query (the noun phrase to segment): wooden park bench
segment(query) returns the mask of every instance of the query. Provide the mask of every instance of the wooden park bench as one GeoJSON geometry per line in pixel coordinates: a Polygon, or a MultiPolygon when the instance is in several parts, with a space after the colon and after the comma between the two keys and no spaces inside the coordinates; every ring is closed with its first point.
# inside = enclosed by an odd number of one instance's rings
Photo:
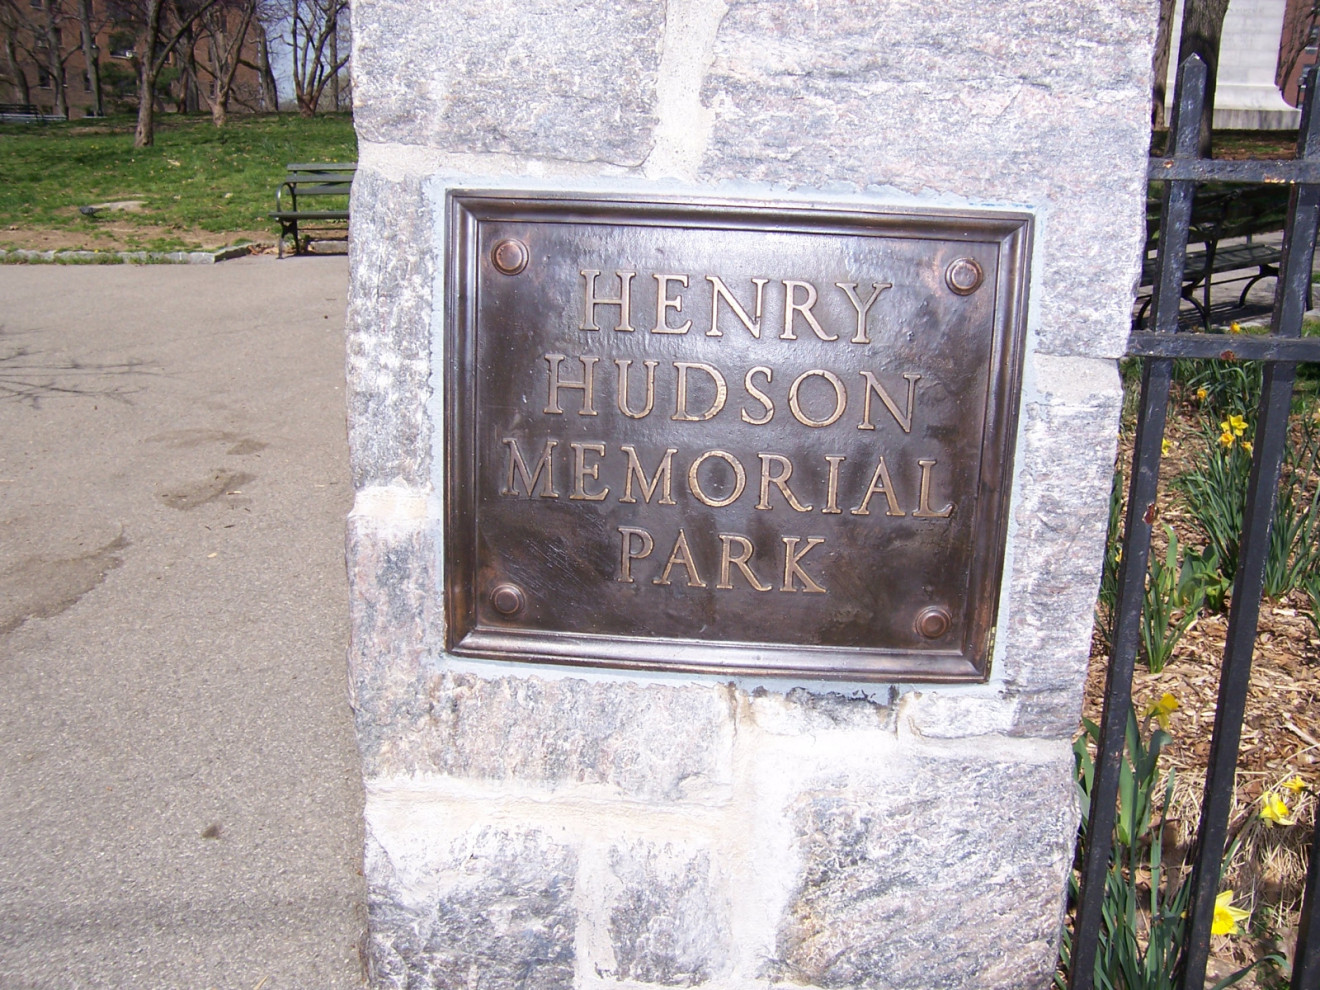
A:
{"type": "Polygon", "coordinates": [[[294,254],[300,254],[313,238],[309,231],[320,233],[335,230],[344,230],[349,217],[348,199],[357,163],[291,163],[286,166],[286,174],[276,192],[276,209],[269,215],[280,222],[278,256],[282,258],[286,238],[292,238],[294,254]],[[305,200],[315,197],[316,206],[309,207],[305,200]]]}
{"type": "MultiPolygon", "coordinates": [[[[1195,308],[1205,329],[1209,329],[1212,281],[1221,275],[1244,273],[1235,279],[1218,279],[1217,283],[1245,281],[1238,300],[1239,308],[1245,305],[1248,292],[1261,279],[1278,276],[1288,201],[1288,188],[1211,185],[1199,186],[1193,203],[1181,296],[1195,308]]],[[[1140,288],[1153,291],[1155,272],[1155,255],[1159,240],[1159,199],[1148,199],[1147,238],[1140,288]]],[[[1147,296],[1134,318],[1134,329],[1139,329],[1152,300],[1147,296]]]]}

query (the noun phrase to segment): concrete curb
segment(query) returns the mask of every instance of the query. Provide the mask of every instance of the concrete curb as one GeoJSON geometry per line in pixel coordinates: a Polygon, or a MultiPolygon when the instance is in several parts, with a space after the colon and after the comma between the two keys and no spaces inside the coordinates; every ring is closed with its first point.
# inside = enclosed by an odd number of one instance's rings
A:
{"type": "Polygon", "coordinates": [[[264,244],[247,244],[205,251],[152,252],[148,251],[127,251],[123,252],[84,250],[43,251],[24,249],[0,249],[0,264],[211,264],[249,255],[268,246],[264,244]]]}

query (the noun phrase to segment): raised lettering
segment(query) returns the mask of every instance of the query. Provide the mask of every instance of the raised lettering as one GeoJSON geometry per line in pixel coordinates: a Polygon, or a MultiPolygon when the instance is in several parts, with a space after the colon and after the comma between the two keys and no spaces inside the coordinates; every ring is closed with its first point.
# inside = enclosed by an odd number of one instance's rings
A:
{"type": "Polygon", "coordinates": [[[737,500],[745,488],[746,476],[744,467],[736,457],[727,451],[712,449],[705,452],[693,461],[688,470],[688,486],[691,493],[702,503],[711,507],[723,507],[737,500]],[[698,482],[698,468],[710,457],[717,457],[726,461],[735,473],[735,485],[732,493],[722,499],[713,499],[706,495],[698,482]]]}
{"type": "Polygon", "coordinates": [[[721,542],[721,554],[718,589],[732,590],[730,566],[736,566],[750,586],[761,593],[772,589],[770,584],[762,583],[751,569],[749,563],[754,553],[753,543],[746,536],[720,533],[719,538],[721,542]],[[736,543],[740,548],[740,553],[736,556],[731,555],[731,546],[736,543]]]}
{"type": "Polygon", "coordinates": [[[722,410],[727,400],[727,384],[721,372],[712,365],[699,362],[674,362],[677,373],[675,411],[671,419],[674,421],[699,422],[711,419],[722,410]],[[715,393],[710,406],[700,415],[691,413],[688,409],[688,372],[695,369],[703,372],[710,377],[715,386],[715,393]]]}
{"type": "Polygon", "coordinates": [[[815,428],[830,426],[841,417],[846,407],[846,390],[841,380],[832,372],[821,369],[812,369],[799,376],[792,384],[789,391],[789,406],[795,418],[804,425],[815,428]],[[822,377],[832,385],[835,393],[835,407],[831,415],[823,420],[814,420],[804,414],[799,401],[799,391],[803,383],[813,376],[822,377]]]}
{"type": "Polygon", "coordinates": [[[672,298],[668,297],[668,283],[674,281],[686,288],[690,282],[687,274],[653,274],[658,284],[657,290],[656,323],[651,332],[658,334],[686,334],[693,324],[690,319],[678,327],[671,327],[667,322],[667,310],[672,309],[680,314],[682,310],[682,295],[672,298]]]}
{"type": "Polygon", "coordinates": [[[620,319],[615,331],[632,332],[634,328],[630,324],[630,301],[631,281],[637,272],[627,271],[619,271],[615,273],[620,282],[620,295],[616,298],[597,297],[595,287],[596,277],[602,273],[597,270],[581,270],[580,274],[584,277],[585,283],[583,320],[579,328],[584,331],[596,331],[600,329],[595,322],[595,307],[602,305],[620,306],[620,319]]]}
{"type": "Polygon", "coordinates": [[[919,459],[918,464],[921,470],[920,484],[919,489],[918,508],[913,514],[914,518],[945,518],[951,515],[954,507],[950,502],[944,509],[937,511],[932,511],[930,504],[931,472],[937,462],[933,459],[919,459]]]}
{"type": "Polygon", "coordinates": [[[621,539],[620,573],[616,580],[622,583],[634,583],[631,571],[631,561],[638,559],[642,559],[650,555],[654,547],[654,540],[651,534],[645,529],[630,527],[618,527],[621,539]],[[637,536],[641,541],[640,545],[634,548],[632,540],[637,536]]]}
{"type": "Polygon", "coordinates": [[[706,588],[706,584],[701,580],[691,553],[684,531],[680,528],[678,536],[661,576],[653,580],[653,584],[666,586],[670,584],[669,576],[675,564],[682,564],[686,569],[688,587],[706,588]]]}
{"type": "Polygon", "coordinates": [[[870,430],[876,429],[871,421],[871,397],[873,393],[879,396],[902,430],[907,433],[911,432],[915,403],[916,383],[921,380],[922,375],[914,373],[904,373],[902,377],[907,381],[907,390],[906,413],[900,413],[897,405],[871,372],[863,370],[862,375],[865,383],[863,403],[863,417],[857,429],[870,430]]]}
{"type": "Polygon", "coordinates": [[[627,455],[628,463],[625,478],[624,494],[618,501],[625,503],[635,503],[636,499],[632,492],[633,481],[635,477],[648,505],[657,488],[663,482],[661,489],[661,497],[657,504],[664,505],[676,505],[671,493],[672,458],[678,450],[669,447],[649,482],[639,460],[635,447],[631,445],[624,445],[619,449],[627,455]]]}
{"type": "Polygon", "coordinates": [[[634,412],[630,409],[628,400],[630,359],[615,359],[618,370],[617,405],[620,411],[631,419],[641,419],[649,415],[654,406],[655,394],[655,369],[659,362],[654,360],[643,360],[646,378],[645,404],[641,412],[634,412]]]}
{"type": "Polygon", "coordinates": [[[768,396],[753,384],[753,375],[759,373],[764,375],[767,384],[771,383],[773,378],[773,372],[771,368],[763,366],[757,366],[750,369],[746,374],[744,380],[744,386],[749,395],[762,403],[765,408],[765,414],[759,418],[753,418],[743,406],[741,413],[742,421],[752,425],[763,425],[770,422],[774,415],[774,404],[768,396]]]}
{"type": "Polygon", "coordinates": [[[785,547],[785,561],[783,583],[780,590],[787,592],[797,592],[795,579],[800,578],[803,583],[803,591],[810,593],[826,593],[826,589],[814,581],[800,566],[801,559],[815,547],[825,543],[825,538],[811,537],[807,538],[807,545],[800,551],[795,550],[800,541],[800,537],[782,537],[785,547]]]}
{"type": "Polygon", "coordinates": [[[722,336],[722,332],[718,329],[718,315],[719,303],[721,297],[755,339],[760,339],[763,304],[763,290],[769,279],[759,278],[750,279],[756,287],[753,316],[749,316],[719,277],[707,275],[706,279],[712,284],[711,321],[707,336],[722,336]]]}
{"type": "Polygon", "coordinates": [[[818,292],[813,283],[793,280],[784,280],[785,300],[784,329],[780,339],[797,340],[794,330],[795,314],[801,314],[818,338],[824,341],[833,341],[838,339],[837,335],[828,335],[821,326],[811,311],[818,298],[818,292]],[[801,302],[797,301],[796,292],[799,288],[806,289],[806,297],[801,302]]]}
{"type": "Polygon", "coordinates": [[[857,283],[848,283],[836,282],[835,285],[844,291],[857,313],[857,326],[855,334],[851,342],[857,344],[869,344],[870,340],[866,326],[867,316],[870,309],[883,291],[892,288],[892,283],[873,283],[873,290],[866,303],[861,303],[856,295],[857,283]]]}
{"type": "Polygon", "coordinates": [[[869,502],[874,494],[884,494],[888,504],[886,516],[904,516],[905,514],[900,507],[893,489],[893,483],[883,456],[880,456],[876,468],[862,502],[858,507],[851,510],[851,515],[869,515],[869,502]]]}
{"type": "Polygon", "coordinates": [[[553,449],[557,444],[557,440],[547,439],[534,470],[530,472],[522,456],[515,438],[505,437],[501,441],[509,447],[508,469],[506,486],[501,490],[501,495],[515,496],[519,493],[515,480],[515,470],[521,479],[526,493],[531,496],[539,480],[543,486],[539,495],[544,498],[558,498],[560,494],[553,488],[553,466],[552,455],[553,449]]]}
{"type": "Polygon", "coordinates": [[[599,360],[599,356],[583,355],[579,359],[583,367],[583,380],[575,382],[561,380],[559,366],[566,356],[558,353],[548,353],[543,356],[548,365],[548,400],[543,412],[547,414],[562,414],[563,410],[559,404],[558,394],[561,389],[581,390],[583,394],[583,401],[578,415],[594,416],[598,414],[594,407],[594,367],[599,360]]]}
{"type": "Polygon", "coordinates": [[[826,506],[821,510],[823,514],[838,514],[842,512],[837,503],[840,464],[847,458],[841,455],[824,455],[829,465],[828,473],[826,506]]]}
{"type": "Polygon", "coordinates": [[[793,472],[793,465],[787,457],[778,454],[758,453],[761,463],[760,500],[755,507],[760,510],[768,510],[772,508],[768,500],[768,493],[770,485],[777,487],[793,509],[799,512],[810,512],[813,506],[802,504],[788,486],[788,481],[793,472]],[[771,473],[771,465],[776,465],[781,469],[778,474],[771,473]]]}
{"type": "Polygon", "coordinates": [[[609,492],[608,486],[596,493],[590,493],[585,490],[585,482],[587,478],[598,480],[599,464],[586,465],[585,454],[590,451],[598,456],[604,456],[606,447],[602,444],[571,442],[570,446],[574,451],[574,482],[570,500],[579,500],[600,501],[605,499],[609,492]]]}

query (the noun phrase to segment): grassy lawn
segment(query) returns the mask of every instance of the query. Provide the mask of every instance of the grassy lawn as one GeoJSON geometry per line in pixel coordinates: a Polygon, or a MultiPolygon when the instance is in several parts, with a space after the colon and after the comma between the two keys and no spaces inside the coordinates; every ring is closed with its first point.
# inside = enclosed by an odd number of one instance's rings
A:
{"type": "Polygon", "coordinates": [[[356,161],[356,141],[349,114],[327,115],[308,120],[293,114],[232,118],[223,129],[214,128],[208,116],[184,117],[169,114],[158,118],[155,146],[139,150],[132,147],[134,120],[128,116],[46,125],[0,125],[0,247],[171,250],[222,246],[247,240],[274,242],[279,226],[267,218],[286,163],[356,161]],[[125,201],[138,203],[124,210],[103,210],[92,218],[79,213],[79,206],[125,201]]]}

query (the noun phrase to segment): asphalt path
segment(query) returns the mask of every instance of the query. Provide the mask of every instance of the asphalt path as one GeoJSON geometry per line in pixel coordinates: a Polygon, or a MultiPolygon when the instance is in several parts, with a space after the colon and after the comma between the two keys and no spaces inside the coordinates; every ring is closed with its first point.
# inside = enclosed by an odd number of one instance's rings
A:
{"type": "Polygon", "coordinates": [[[344,424],[343,334],[347,267],[344,258],[246,259],[210,266],[0,266],[0,988],[126,987],[237,990],[360,987],[365,894],[361,872],[361,787],[346,691],[347,596],[342,527],[350,504],[344,424]]]}

